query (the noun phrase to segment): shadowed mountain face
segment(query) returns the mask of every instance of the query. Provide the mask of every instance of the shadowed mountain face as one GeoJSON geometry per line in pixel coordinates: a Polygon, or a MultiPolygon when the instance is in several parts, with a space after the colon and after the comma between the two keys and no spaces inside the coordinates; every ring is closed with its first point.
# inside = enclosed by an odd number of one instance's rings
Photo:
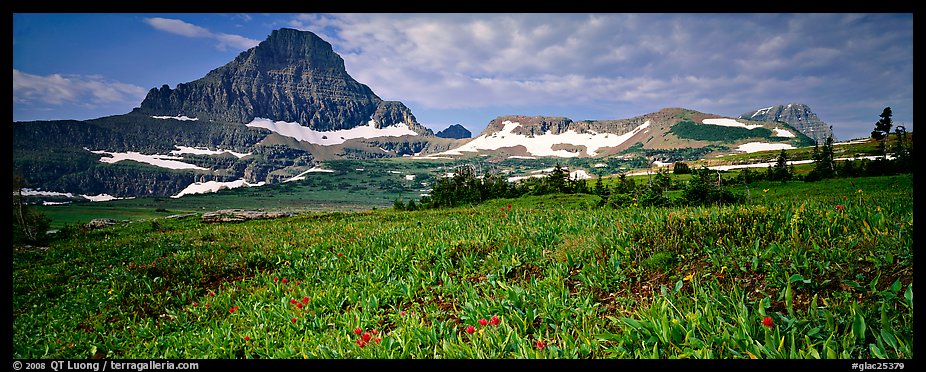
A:
{"type": "Polygon", "coordinates": [[[813,113],[807,105],[798,103],[773,106],[752,111],[740,115],[741,119],[760,121],[779,121],[787,123],[805,135],[818,142],[823,143],[826,138],[833,135],[829,125],[819,119],[815,113],[813,113]]]}
{"type": "Polygon", "coordinates": [[[331,45],[311,32],[284,28],[273,31],[269,37],[257,46],[239,54],[233,61],[208,73],[205,77],[170,89],[167,85],[152,89],[142,103],[134,112],[149,115],[186,116],[197,119],[245,123],[251,122],[255,118],[265,118],[277,121],[295,122],[318,131],[346,129],[368,124],[373,119],[373,126],[380,128],[405,122],[417,134],[432,135],[431,131],[418,123],[409,109],[399,101],[383,101],[367,86],[354,80],[345,70],[343,59],[334,52],[331,45]]]}
{"type": "Polygon", "coordinates": [[[472,133],[466,128],[459,124],[453,124],[445,129],[436,133],[437,137],[445,138],[458,139],[464,139],[472,137],[472,133]]]}

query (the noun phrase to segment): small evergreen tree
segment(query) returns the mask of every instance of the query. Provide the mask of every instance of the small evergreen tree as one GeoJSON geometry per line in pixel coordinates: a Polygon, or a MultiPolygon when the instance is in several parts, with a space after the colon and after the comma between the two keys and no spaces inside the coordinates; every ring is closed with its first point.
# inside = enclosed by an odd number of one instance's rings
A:
{"type": "Polygon", "coordinates": [[[886,142],[892,126],[892,112],[890,107],[886,107],[880,116],[881,119],[875,124],[875,129],[871,133],[872,138],[880,142],[879,149],[880,155],[885,156],[886,154],[886,142]]]}
{"type": "Polygon", "coordinates": [[[691,172],[690,168],[687,163],[681,162],[676,162],[673,166],[673,173],[678,175],[679,174],[688,174],[691,172]]]}

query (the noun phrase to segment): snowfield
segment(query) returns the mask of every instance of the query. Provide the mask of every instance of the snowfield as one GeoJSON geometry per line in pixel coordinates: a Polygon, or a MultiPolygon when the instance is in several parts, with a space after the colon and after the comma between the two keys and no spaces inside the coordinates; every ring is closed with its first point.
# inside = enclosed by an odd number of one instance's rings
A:
{"type": "Polygon", "coordinates": [[[170,198],[179,198],[185,195],[209,193],[225,189],[229,189],[241,187],[245,187],[261,186],[265,184],[265,182],[261,182],[254,184],[247,183],[243,178],[235,181],[227,182],[210,181],[206,182],[195,182],[187,187],[183,190],[170,198]]]}
{"type": "MultiPolygon", "coordinates": [[[[66,193],[34,190],[26,188],[22,188],[22,196],[57,196],[71,198],[76,198],[73,193],[66,193]]],[[[84,195],[82,194],[77,196],[93,202],[99,202],[123,199],[131,199],[134,197],[124,198],[115,197],[107,194],[91,195],[84,195]]],[[[52,202],[43,202],[47,205],[55,205],[53,204],[47,204],[52,202]]],[[[65,204],[71,202],[64,202],[56,204],[65,204]]]]}
{"type": "Polygon", "coordinates": [[[164,155],[148,155],[130,151],[126,153],[110,152],[102,150],[94,151],[84,148],[89,151],[95,154],[102,154],[109,155],[109,157],[101,157],[99,162],[110,163],[114,163],[125,160],[131,160],[156,166],[164,168],[179,170],[206,170],[208,169],[180,161],[177,161],[183,157],[164,155]]]}
{"type": "Polygon", "coordinates": [[[795,147],[789,144],[775,143],[751,142],[738,146],[736,150],[748,153],[771,150],[790,149],[794,149],[795,147]]]}
{"type": "Polygon", "coordinates": [[[171,119],[185,121],[196,121],[199,119],[197,118],[191,118],[184,115],[182,116],[151,116],[152,118],[159,119],[171,119]]]}
{"type": "Polygon", "coordinates": [[[795,135],[791,132],[785,129],[777,128],[773,128],[774,133],[775,131],[774,136],[781,137],[795,137],[795,135]]]}
{"type": "Polygon", "coordinates": [[[744,123],[738,121],[734,119],[724,118],[712,118],[710,119],[703,119],[702,124],[716,125],[723,126],[734,127],[738,127],[748,129],[753,129],[758,128],[763,126],[759,125],[748,125],[744,123]]]}
{"type": "Polygon", "coordinates": [[[503,130],[487,135],[482,135],[457,148],[440,153],[435,155],[463,155],[463,152],[477,152],[481,150],[495,150],[506,147],[524,146],[529,154],[536,156],[547,156],[571,158],[580,156],[580,153],[563,150],[553,150],[554,145],[586,146],[586,155],[595,156],[600,148],[619,146],[633,136],[643,131],[650,125],[650,120],[629,132],[621,135],[591,132],[583,134],[570,130],[564,133],[554,135],[549,132],[532,137],[511,133],[522,124],[505,120],[503,130]]]}
{"type": "Polygon", "coordinates": [[[331,173],[335,172],[334,170],[322,169],[323,168],[314,167],[301,173],[295,176],[285,180],[282,182],[290,182],[299,180],[303,180],[308,173],[320,172],[321,173],[331,173]]]}
{"type": "Polygon", "coordinates": [[[364,126],[358,126],[353,128],[333,131],[317,131],[294,122],[274,121],[270,119],[262,118],[256,118],[245,126],[251,127],[264,128],[281,135],[315,144],[324,145],[336,145],[344,143],[346,140],[358,138],[371,138],[389,136],[417,135],[407,124],[401,123],[382,128],[374,128],[375,121],[371,120],[364,126]]]}
{"type": "Polygon", "coordinates": [[[218,155],[226,153],[229,153],[239,158],[243,158],[245,156],[251,155],[251,152],[245,153],[240,153],[229,150],[224,150],[220,149],[216,150],[211,150],[207,148],[198,148],[182,146],[174,146],[179,150],[173,150],[169,153],[179,155],[185,154],[204,155],[218,155]]]}

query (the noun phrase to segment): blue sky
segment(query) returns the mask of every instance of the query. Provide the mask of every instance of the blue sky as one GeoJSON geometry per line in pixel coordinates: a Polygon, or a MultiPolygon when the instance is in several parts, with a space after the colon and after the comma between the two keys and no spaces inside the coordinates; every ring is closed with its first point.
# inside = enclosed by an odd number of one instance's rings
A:
{"type": "Polygon", "coordinates": [[[241,14],[223,13],[13,13],[13,120],[90,119],[125,113],[138,106],[150,88],[194,81],[265,39],[272,30],[287,27],[314,32],[332,44],[345,61],[348,73],[384,99],[405,102],[420,122],[436,131],[459,122],[477,135],[493,118],[503,115],[565,116],[574,120],[631,118],[669,107],[682,107],[730,117],[775,104],[806,103],[843,140],[868,136],[884,107],[892,107],[894,124],[913,130],[913,14],[828,14],[725,13],[623,14],[456,13],[452,14],[394,13],[327,14],[265,13],[241,14]]]}

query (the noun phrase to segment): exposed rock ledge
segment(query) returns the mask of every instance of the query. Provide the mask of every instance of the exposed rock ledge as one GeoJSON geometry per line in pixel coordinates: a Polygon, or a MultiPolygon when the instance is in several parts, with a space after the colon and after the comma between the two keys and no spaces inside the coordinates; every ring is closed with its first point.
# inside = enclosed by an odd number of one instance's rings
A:
{"type": "Polygon", "coordinates": [[[207,212],[202,215],[202,221],[207,223],[224,222],[239,222],[256,219],[270,219],[293,216],[293,213],[287,212],[268,212],[257,210],[227,209],[229,210],[221,210],[213,212],[207,212]]]}

